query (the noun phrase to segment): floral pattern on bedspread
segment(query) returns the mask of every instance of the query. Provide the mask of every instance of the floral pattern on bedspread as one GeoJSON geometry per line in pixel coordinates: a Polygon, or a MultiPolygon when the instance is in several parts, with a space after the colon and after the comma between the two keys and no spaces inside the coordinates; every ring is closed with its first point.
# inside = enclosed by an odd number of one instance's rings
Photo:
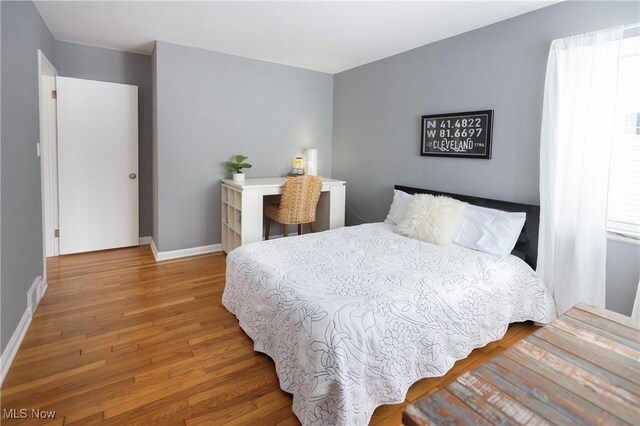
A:
{"type": "Polygon", "coordinates": [[[331,231],[246,245],[228,254],[226,285],[223,296],[223,305],[238,317],[241,326],[254,341],[256,350],[268,354],[274,359],[281,389],[293,394],[293,410],[303,425],[366,425],[377,405],[403,402],[409,386],[421,378],[444,375],[458,359],[465,358],[473,349],[503,337],[509,323],[530,320],[546,323],[555,318],[555,307],[549,291],[527,264],[512,255],[502,258],[456,246],[440,247],[395,234],[391,225],[378,223],[343,228],[331,231]]]}

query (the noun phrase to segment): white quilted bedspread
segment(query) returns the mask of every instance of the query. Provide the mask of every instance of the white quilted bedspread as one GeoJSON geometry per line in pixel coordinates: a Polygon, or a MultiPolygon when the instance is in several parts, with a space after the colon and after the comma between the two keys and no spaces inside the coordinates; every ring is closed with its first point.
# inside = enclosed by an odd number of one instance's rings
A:
{"type": "Polygon", "coordinates": [[[365,425],[378,405],[402,402],[410,385],[423,377],[443,376],[457,360],[465,358],[473,349],[503,337],[509,323],[530,320],[546,323],[555,318],[555,307],[549,291],[527,264],[513,256],[501,258],[457,246],[440,247],[395,234],[391,225],[376,223],[246,245],[231,252],[227,258],[227,273],[223,305],[238,317],[241,326],[255,342],[255,350],[266,353],[274,359],[281,388],[293,395],[293,410],[303,425],[365,425]]]}

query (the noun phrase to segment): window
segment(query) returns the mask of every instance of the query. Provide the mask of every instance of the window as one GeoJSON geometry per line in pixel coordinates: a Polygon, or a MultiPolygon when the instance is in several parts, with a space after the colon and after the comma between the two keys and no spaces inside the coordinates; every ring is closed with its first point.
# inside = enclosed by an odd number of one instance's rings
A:
{"type": "Polygon", "coordinates": [[[640,239],[640,233],[640,61],[640,37],[634,37],[623,40],[622,46],[619,73],[616,119],[616,130],[612,152],[609,188],[608,213],[608,229],[610,233],[640,239]]]}

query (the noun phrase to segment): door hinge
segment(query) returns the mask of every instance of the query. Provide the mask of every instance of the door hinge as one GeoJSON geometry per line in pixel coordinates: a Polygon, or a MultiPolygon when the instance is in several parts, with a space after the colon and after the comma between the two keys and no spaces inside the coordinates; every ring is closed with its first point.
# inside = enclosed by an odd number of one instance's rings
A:
{"type": "Polygon", "coordinates": [[[60,231],[59,229],[55,229],[54,232],[54,237],[58,238],[59,236],[60,238],[60,231]]]}
{"type": "Polygon", "coordinates": [[[52,99],[57,99],[57,91],[55,90],[54,89],[51,93],[52,99]]]}

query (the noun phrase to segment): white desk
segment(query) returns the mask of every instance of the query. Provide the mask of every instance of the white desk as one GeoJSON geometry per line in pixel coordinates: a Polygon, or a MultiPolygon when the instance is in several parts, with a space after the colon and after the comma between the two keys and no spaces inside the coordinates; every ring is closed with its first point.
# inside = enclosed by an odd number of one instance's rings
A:
{"type": "MultiPolygon", "coordinates": [[[[221,185],[222,249],[228,253],[235,248],[241,245],[263,240],[263,205],[265,196],[281,194],[286,178],[280,177],[278,178],[247,178],[244,183],[239,184],[230,179],[223,179],[221,185]]],[[[345,222],[345,208],[346,182],[327,178],[321,178],[323,183],[322,190],[316,213],[316,229],[319,231],[343,227],[345,222]]]]}

